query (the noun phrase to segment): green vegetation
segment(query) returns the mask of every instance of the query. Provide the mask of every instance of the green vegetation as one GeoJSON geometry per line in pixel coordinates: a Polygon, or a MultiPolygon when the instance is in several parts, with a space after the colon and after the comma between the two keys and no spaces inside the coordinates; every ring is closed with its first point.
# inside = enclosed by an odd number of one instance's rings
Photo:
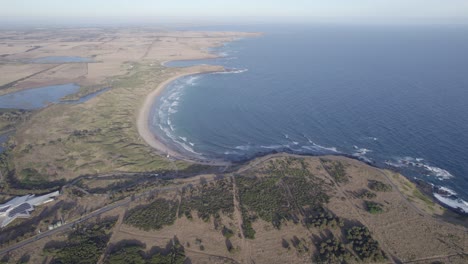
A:
{"type": "Polygon", "coordinates": [[[345,167],[340,161],[333,161],[325,159],[320,159],[322,163],[323,166],[329,175],[332,176],[337,183],[345,183],[349,181],[349,177],[346,172],[345,167]]]}
{"type": "MultiPolygon", "coordinates": [[[[166,157],[159,155],[149,146],[141,140],[135,125],[135,118],[138,114],[141,102],[149,92],[153,90],[155,86],[173,74],[178,69],[166,69],[161,66],[152,66],[136,64],[129,74],[112,78],[112,88],[104,94],[82,104],[62,104],[52,105],[31,116],[12,139],[14,147],[11,151],[13,160],[11,168],[16,170],[18,179],[22,177],[19,173],[24,170],[34,169],[49,180],[64,177],[71,179],[81,175],[112,172],[118,171],[125,172],[154,172],[158,173],[175,170],[176,166],[179,172],[189,172],[199,171],[207,168],[207,166],[192,165],[183,161],[169,161],[166,157]]],[[[32,176],[31,181],[36,180],[32,176]]]]}
{"type": "Polygon", "coordinates": [[[255,239],[255,236],[256,232],[253,228],[252,225],[255,220],[256,220],[256,216],[248,213],[248,212],[243,205],[242,208],[242,220],[243,222],[241,228],[242,226],[242,231],[246,239],[255,239]]]}
{"type": "Polygon", "coordinates": [[[435,204],[431,199],[422,193],[419,189],[415,188],[413,191],[413,195],[417,198],[421,200],[425,203],[430,207],[434,206],[435,204]]]}
{"type": "Polygon", "coordinates": [[[287,208],[288,204],[282,191],[277,184],[277,180],[273,178],[259,178],[239,177],[236,179],[239,190],[240,199],[242,206],[246,209],[245,213],[249,215],[247,223],[255,221],[257,217],[259,217],[264,220],[272,223],[275,227],[279,228],[282,220],[288,218],[288,213],[282,208],[287,208]]]}
{"type": "Polygon", "coordinates": [[[309,251],[309,247],[308,249],[307,244],[305,240],[306,239],[300,239],[296,236],[293,236],[292,240],[291,238],[291,242],[293,246],[299,254],[303,254],[309,251]]]}
{"type": "Polygon", "coordinates": [[[179,210],[179,217],[185,215],[188,219],[192,219],[192,212],[193,210],[197,211],[198,217],[202,219],[206,222],[209,221],[212,216],[216,219],[220,217],[219,212],[230,215],[234,212],[232,184],[228,179],[221,179],[213,182],[201,184],[201,186],[198,186],[184,189],[182,195],[182,199],[179,210]]]}
{"type": "Polygon", "coordinates": [[[361,260],[368,262],[381,262],[386,259],[385,255],[380,248],[378,242],[373,239],[369,231],[366,227],[361,227],[355,226],[347,231],[347,239],[352,243],[352,247],[361,260]]]}
{"type": "Polygon", "coordinates": [[[392,191],[392,186],[388,184],[386,184],[382,182],[374,180],[371,181],[370,180],[368,185],[371,190],[378,192],[387,192],[392,191]]]}
{"type": "Polygon", "coordinates": [[[0,134],[1,134],[6,131],[13,129],[17,123],[27,120],[31,114],[31,111],[27,110],[15,109],[0,109],[0,134]]]}
{"type": "Polygon", "coordinates": [[[320,209],[317,214],[313,216],[312,215],[305,218],[304,221],[306,225],[308,228],[313,227],[322,229],[326,229],[331,228],[333,229],[344,226],[344,221],[338,217],[333,215],[331,212],[328,212],[323,209],[320,209]]]}
{"type": "Polygon", "coordinates": [[[383,205],[380,204],[375,202],[369,201],[365,201],[366,210],[370,213],[373,214],[379,214],[383,212],[383,205]]]}
{"type": "Polygon", "coordinates": [[[145,247],[138,245],[128,245],[126,246],[121,248],[117,250],[112,251],[110,255],[108,257],[106,261],[106,263],[122,263],[129,264],[127,263],[138,264],[144,264],[146,263],[144,253],[145,255],[144,248],[145,247]]]}
{"type": "Polygon", "coordinates": [[[184,248],[177,239],[172,239],[167,245],[165,249],[156,248],[151,250],[148,254],[144,251],[145,246],[138,241],[122,241],[115,245],[107,258],[106,257],[105,263],[114,264],[183,264],[186,260],[184,248]]]}
{"type": "Polygon", "coordinates": [[[368,190],[365,190],[363,191],[359,194],[358,195],[357,197],[361,199],[372,199],[376,198],[377,194],[368,190]]]}
{"type": "Polygon", "coordinates": [[[222,233],[225,238],[228,239],[232,238],[234,235],[234,231],[225,226],[224,226],[222,230],[222,233]]]}
{"type": "Polygon", "coordinates": [[[52,264],[69,264],[78,263],[83,264],[87,263],[92,264],[96,263],[105,250],[108,241],[110,237],[109,233],[116,221],[115,217],[114,218],[102,219],[97,223],[84,226],[80,226],[68,236],[68,240],[66,242],[56,241],[49,242],[44,248],[44,253],[53,257],[52,264]]]}
{"type": "Polygon", "coordinates": [[[90,85],[86,86],[80,86],[79,91],[76,93],[68,95],[63,98],[62,97],[62,101],[70,101],[79,100],[79,99],[88,95],[100,92],[106,89],[107,88],[103,85],[90,85]]]}
{"type": "Polygon", "coordinates": [[[317,178],[310,173],[306,165],[302,159],[297,159],[290,158],[283,160],[279,159],[271,162],[266,173],[272,176],[260,177],[236,176],[236,180],[239,193],[239,199],[242,207],[243,225],[242,227],[245,237],[252,239],[256,236],[251,224],[259,218],[263,220],[271,223],[274,227],[279,229],[284,221],[290,221],[299,222],[299,215],[305,216],[309,214],[308,212],[321,208],[322,204],[327,203],[329,198],[325,192],[324,187],[323,180],[317,178]]]}
{"type": "Polygon", "coordinates": [[[136,207],[128,211],[125,216],[124,221],[125,224],[131,225],[144,230],[157,230],[161,228],[166,225],[172,225],[176,218],[177,205],[173,202],[165,199],[160,198],[148,205],[144,205],[136,207]]]}
{"type": "Polygon", "coordinates": [[[315,263],[346,263],[354,258],[352,254],[348,251],[342,243],[333,237],[322,242],[317,245],[319,251],[314,260],[315,263]]]}

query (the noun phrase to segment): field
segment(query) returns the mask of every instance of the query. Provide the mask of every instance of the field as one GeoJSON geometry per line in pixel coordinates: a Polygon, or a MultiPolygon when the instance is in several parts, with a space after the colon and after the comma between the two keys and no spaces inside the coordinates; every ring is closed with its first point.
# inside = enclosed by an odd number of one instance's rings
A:
{"type": "Polygon", "coordinates": [[[73,179],[81,175],[115,172],[143,172],[192,171],[204,168],[186,162],[169,160],[146,144],[139,136],[135,125],[139,109],[146,96],[162,82],[177,75],[208,71],[223,70],[219,66],[198,66],[180,69],[164,68],[161,63],[168,60],[204,58],[215,57],[205,50],[240,37],[249,36],[255,34],[222,32],[172,32],[157,30],[106,30],[98,29],[80,30],[68,29],[55,32],[41,31],[33,31],[24,35],[19,32],[2,32],[3,41],[0,45],[0,71],[15,73],[1,80],[0,94],[47,85],[75,82],[82,87],[77,94],[64,99],[74,99],[107,88],[104,93],[82,104],[63,104],[53,105],[29,115],[25,122],[15,122],[15,127],[5,118],[0,120],[0,129],[16,128],[16,133],[8,144],[9,150],[3,159],[2,173],[6,175],[13,172],[17,180],[32,187],[39,188],[47,182],[73,179]],[[86,58],[92,58],[93,62],[81,63],[61,63],[35,64],[27,61],[31,59],[51,56],[76,56],[86,58]]]}
{"type": "MultiPolygon", "coordinates": [[[[436,213],[445,211],[437,205],[427,202],[419,202],[414,199],[432,200],[424,195],[411,199],[403,193],[401,187],[393,183],[397,175],[389,175],[387,171],[374,168],[355,160],[339,157],[297,157],[285,154],[279,154],[257,159],[230,174],[202,175],[191,178],[141,184],[142,189],[127,189],[127,197],[144,190],[153,190],[151,194],[133,199],[127,206],[115,209],[102,216],[118,220],[108,231],[102,230],[99,234],[109,234],[106,249],[99,249],[99,263],[111,263],[125,260],[125,252],[141,259],[141,263],[149,263],[154,258],[180,260],[190,259],[194,263],[281,263],[362,263],[467,263],[467,221],[451,224],[436,213]],[[336,176],[330,174],[327,166],[332,163],[340,167],[341,182],[336,182],[336,176]],[[382,210],[377,213],[367,210],[366,201],[379,204],[382,210]],[[432,212],[429,207],[437,208],[437,212],[432,212]]],[[[64,251],[51,251],[53,243],[36,242],[43,250],[29,256],[35,263],[64,257],[64,251]]],[[[19,259],[28,251],[26,247],[7,255],[12,259],[19,259]]],[[[69,243],[74,244],[73,232],[44,240],[68,239],[69,243]]],[[[90,187],[83,183],[84,191],[92,191],[90,187]]],[[[35,243],[27,247],[33,248],[35,243]]]]}
{"type": "Polygon", "coordinates": [[[0,78],[0,95],[41,86],[74,82],[82,86],[78,93],[64,99],[74,99],[98,91],[105,91],[82,104],[56,104],[37,111],[1,110],[0,115],[0,132],[15,132],[0,157],[0,202],[18,195],[61,190],[60,198],[46,205],[37,207],[30,219],[18,219],[0,232],[0,263],[435,263],[468,263],[468,219],[454,214],[439,205],[419,186],[395,172],[375,168],[355,160],[337,156],[305,157],[280,153],[258,158],[243,164],[223,168],[171,158],[147,145],[137,132],[137,118],[147,95],[168,79],[184,74],[224,70],[215,66],[199,66],[184,68],[165,68],[162,63],[168,60],[205,58],[214,57],[206,49],[239,38],[256,34],[224,32],[173,32],[157,29],[58,29],[54,31],[1,32],[0,51],[0,71],[8,73],[0,78]],[[75,56],[91,58],[93,62],[33,64],[27,60],[49,56],[75,56]],[[66,226],[49,231],[49,227],[63,221],[66,226]],[[19,243],[26,243],[8,252],[4,250],[19,243]]]}

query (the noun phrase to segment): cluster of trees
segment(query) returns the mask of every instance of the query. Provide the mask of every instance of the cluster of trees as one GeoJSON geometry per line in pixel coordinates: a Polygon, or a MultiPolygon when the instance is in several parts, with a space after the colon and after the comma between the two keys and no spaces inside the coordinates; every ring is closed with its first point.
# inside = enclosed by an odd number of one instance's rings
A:
{"type": "Polygon", "coordinates": [[[268,222],[270,222],[277,228],[279,228],[283,219],[288,218],[288,206],[293,206],[288,204],[287,200],[279,186],[277,184],[277,179],[272,177],[264,178],[245,177],[241,176],[236,178],[239,194],[240,202],[243,209],[244,235],[247,237],[252,238],[253,233],[250,226],[258,217],[268,222]]]}
{"type": "Polygon", "coordinates": [[[347,231],[347,239],[352,243],[352,247],[361,260],[369,262],[382,262],[387,258],[380,248],[378,242],[373,239],[367,227],[354,226],[347,231]]]}
{"type": "Polygon", "coordinates": [[[56,264],[75,264],[73,263],[88,264],[97,263],[100,257],[103,253],[106,247],[110,237],[110,231],[116,222],[117,218],[105,218],[96,223],[83,226],[79,226],[76,230],[69,234],[68,240],[66,242],[58,241],[52,241],[46,244],[43,251],[46,255],[50,255],[54,259],[49,263],[56,264]]]}
{"type": "Polygon", "coordinates": [[[380,204],[375,202],[369,201],[365,201],[366,210],[370,213],[373,214],[378,214],[383,212],[383,205],[380,204]]]}
{"type": "Polygon", "coordinates": [[[258,218],[271,223],[274,227],[279,229],[284,221],[292,221],[295,223],[300,223],[300,216],[306,216],[321,209],[323,204],[328,202],[329,198],[325,191],[323,180],[314,176],[308,169],[307,165],[303,159],[289,158],[287,159],[272,160],[266,170],[262,172],[270,175],[266,177],[252,177],[240,175],[236,176],[237,185],[239,192],[239,198],[242,210],[243,222],[242,230],[246,238],[254,239],[255,235],[255,231],[252,227],[252,223],[258,218]]]}
{"type": "Polygon", "coordinates": [[[333,161],[325,159],[320,159],[322,163],[323,166],[330,176],[332,176],[337,183],[345,183],[349,181],[349,178],[346,172],[345,167],[340,161],[333,161]]]}
{"type": "Polygon", "coordinates": [[[166,225],[170,225],[174,224],[176,217],[177,206],[174,202],[165,199],[159,198],[149,204],[136,207],[128,211],[125,216],[124,221],[125,224],[131,225],[144,230],[157,230],[161,228],[166,225]]]}
{"type": "Polygon", "coordinates": [[[367,190],[362,191],[359,195],[358,193],[358,198],[363,199],[373,199],[377,197],[376,193],[370,191],[366,189],[367,190]]]}
{"type": "Polygon", "coordinates": [[[236,178],[243,218],[243,232],[245,237],[253,239],[255,235],[255,231],[252,227],[252,223],[258,218],[271,223],[274,227],[279,229],[284,221],[292,220],[295,223],[299,223],[300,215],[307,215],[309,211],[314,211],[322,207],[323,204],[328,202],[329,198],[325,191],[323,180],[312,175],[307,168],[307,164],[301,160],[291,159],[271,161],[269,166],[266,172],[272,176],[260,177],[237,176],[236,178]]]}
{"type": "Polygon", "coordinates": [[[333,215],[331,212],[326,212],[322,209],[320,213],[306,217],[304,220],[307,227],[313,227],[323,229],[330,228],[334,229],[338,227],[344,227],[344,223],[343,219],[333,215]]]}
{"type": "Polygon", "coordinates": [[[219,212],[226,214],[232,214],[234,211],[232,184],[229,180],[222,179],[212,182],[203,184],[201,186],[184,189],[181,204],[179,210],[179,217],[185,215],[188,219],[192,219],[192,211],[197,211],[198,217],[202,219],[206,222],[208,222],[212,216],[216,219],[220,217],[219,212]]]}
{"type": "Polygon", "coordinates": [[[317,243],[318,252],[314,258],[314,262],[319,263],[352,263],[361,261],[365,262],[376,263],[385,261],[386,257],[379,245],[372,237],[369,230],[363,226],[354,226],[346,230],[347,238],[348,242],[345,244],[333,236],[323,239],[317,243]]]}
{"type": "Polygon", "coordinates": [[[315,263],[346,263],[354,258],[352,254],[348,251],[344,245],[334,237],[331,238],[318,244],[318,253],[315,257],[315,263]]]}
{"type": "Polygon", "coordinates": [[[307,177],[298,177],[291,176],[287,177],[283,177],[281,180],[281,185],[287,193],[292,194],[289,196],[289,202],[297,207],[301,211],[305,208],[309,210],[313,210],[322,208],[322,205],[329,202],[329,197],[326,193],[323,186],[324,184],[322,180],[313,176],[307,177]]]}
{"type": "Polygon", "coordinates": [[[127,264],[131,263],[136,264],[183,264],[186,259],[184,248],[175,237],[167,245],[165,249],[155,248],[148,253],[145,252],[145,245],[140,243],[139,241],[122,241],[113,247],[113,248],[105,260],[105,263],[114,264],[127,264]]]}
{"type": "Polygon", "coordinates": [[[386,184],[382,182],[374,180],[370,180],[372,181],[369,181],[368,185],[371,190],[379,192],[388,192],[392,190],[392,186],[388,184],[386,184]]]}

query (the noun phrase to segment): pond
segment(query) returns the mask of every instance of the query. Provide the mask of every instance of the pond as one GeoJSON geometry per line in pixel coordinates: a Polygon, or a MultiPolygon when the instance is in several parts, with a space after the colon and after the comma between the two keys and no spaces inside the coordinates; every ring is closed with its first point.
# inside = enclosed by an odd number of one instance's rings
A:
{"type": "Polygon", "coordinates": [[[29,62],[34,63],[45,63],[43,64],[52,63],[77,63],[90,62],[94,62],[94,60],[90,58],[75,56],[49,56],[45,57],[42,57],[30,60],[29,62]]]}
{"type": "Polygon", "coordinates": [[[59,85],[47,86],[25,90],[0,96],[0,108],[21,109],[36,109],[44,107],[51,103],[56,103],[60,102],[60,99],[68,95],[78,92],[80,87],[77,85],[72,83],[59,85]]]}

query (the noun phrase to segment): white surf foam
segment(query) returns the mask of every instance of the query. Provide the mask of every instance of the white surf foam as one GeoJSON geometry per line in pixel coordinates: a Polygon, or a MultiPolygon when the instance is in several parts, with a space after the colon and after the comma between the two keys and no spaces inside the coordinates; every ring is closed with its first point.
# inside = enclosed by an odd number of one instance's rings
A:
{"type": "Polygon", "coordinates": [[[194,84],[195,82],[196,81],[200,79],[201,75],[191,75],[191,77],[190,75],[186,81],[186,84],[194,84]]]}
{"type": "Polygon", "coordinates": [[[236,146],[235,149],[242,150],[242,151],[246,151],[250,149],[252,147],[249,145],[239,145],[241,146],[236,146]]]}
{"type": "Polygon", "coordinates": [[[356,149],[356,153],[353,154],[361,156],[368,154],[366,153],[372,152],[372,150],[364,148],[360,148],[356,146],[353,147],[356,149]]]}
{"type": "Polygon", "coordinates": [[[463,212],[464,213],[468,213],[468,202],[465,201],[459,198],[454,199],[447,196],[442,195],[437,193],[434,193],[434,197],[439,201],[447,206],[451,207],[452,208],[457,209],[463,212]]]}
{"type": "Polygon", "coordinates": [[[330,152],[335,153],[340,153],[337,149],[336,147],[326,147],[313,143],[313,145],[311,146],[302,146],[303,149],[305,149],[320,153],[326,153],[330,152]]]}
{"type": "Polygon", "coordinates": [[[289,145],[263,145],[259,147],[262,147],[260,148],[271,149],[280,149],[289,148],[289,145]]]}
{"type": "Polygon", "coordinates": [[[458,194],[454,191],[446,187],[440,186],[442,187],[438,187],[440,191],[446,192],[447,193],[451,195],[456,195],[458,194]]]}
{"type": "Polygon", "coordinates": [[[436,167],[423,164],[423,167],[429,172],[435,176],[440,179],[446,180],[447,179],[453,178],[454,176],[449,172],[448,171],[441,168],[436,167]]]}
{"type": "Polygon", "coordinates": [[[422,169],[426,172],[428,176],[433,176],[439,179],[440,180],[445,180],[455,177],[450,172],[444,169],[434,166],[430,165],[423,160],[425,159],[421,158],[406,157],[402,158],[398,158],[397,157],[396,162],[391,161],[387,161],[384,163],[390,166],[401,168],[406,167],[413,167],[422,169]]]}
{"type": "Polygon", "coordinates": [[[226,71],[218,72],[211,73],[214,74],[239,74],[244,73],[248,71],[248,69],[227,69],[226,71]]]}

